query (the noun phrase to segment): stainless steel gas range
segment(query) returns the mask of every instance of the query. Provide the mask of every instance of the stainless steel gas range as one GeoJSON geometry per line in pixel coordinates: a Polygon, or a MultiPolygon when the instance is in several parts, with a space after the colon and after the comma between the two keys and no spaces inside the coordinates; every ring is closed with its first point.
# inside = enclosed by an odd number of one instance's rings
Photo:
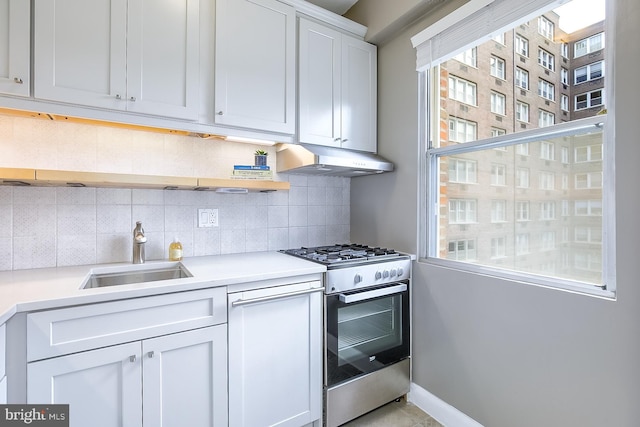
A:
{"type": "Polygon", "coordinates": [[[351,244],[285,250],[284,253],[327,265],[325,276],[324,393],[325,424],[329,427],[335,427],[400,397],[409,391],[410,371],[409,293],[411,269],[411,257],[390,249],[351,244]]]}

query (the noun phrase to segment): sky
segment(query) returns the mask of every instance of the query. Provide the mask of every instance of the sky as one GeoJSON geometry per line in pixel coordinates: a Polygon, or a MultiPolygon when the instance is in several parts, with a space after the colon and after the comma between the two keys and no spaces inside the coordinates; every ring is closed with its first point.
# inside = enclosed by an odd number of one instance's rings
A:
{"type": "Polygon", "coordinates": [[[559,28],[569,33],[592,24],[600,21],[605,18],[605,0],[574,0],[553,10],[560,16],[559,28]]]}

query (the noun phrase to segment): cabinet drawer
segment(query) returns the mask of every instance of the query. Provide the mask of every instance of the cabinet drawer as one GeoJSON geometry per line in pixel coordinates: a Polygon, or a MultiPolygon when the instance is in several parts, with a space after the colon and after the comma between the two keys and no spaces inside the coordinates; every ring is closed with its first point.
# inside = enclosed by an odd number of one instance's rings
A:
{"type": "Polygon", "coordinates": [[[87,305],[27,314],[27,361],[31,361],[152,337],[226,322],[226,287],[219,287],[210,289],[87,305]]]}

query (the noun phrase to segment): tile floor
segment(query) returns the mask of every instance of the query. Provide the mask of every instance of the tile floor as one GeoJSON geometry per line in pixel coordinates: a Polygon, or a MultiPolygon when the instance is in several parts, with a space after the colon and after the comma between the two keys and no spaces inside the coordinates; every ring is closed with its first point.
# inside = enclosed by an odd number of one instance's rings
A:
{"type": "Polygon", "coordinates": [[[391,402],[384,406],[366,414],[343,425],[343,427],[445,427],[414,405],[402,398],[399,402],[391,402]]]}

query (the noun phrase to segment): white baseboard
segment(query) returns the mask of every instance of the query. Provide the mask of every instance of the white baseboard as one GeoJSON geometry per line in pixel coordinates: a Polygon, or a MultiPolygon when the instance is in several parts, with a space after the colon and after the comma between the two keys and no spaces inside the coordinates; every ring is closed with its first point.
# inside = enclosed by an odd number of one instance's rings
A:
{"type": "Polygon", "coordinates": [[[427,413],[445,427],[483,427],[482,425],[457,409],[437,397],[415,383],[411,383],[410,388],[410,392],[408,396],[408,400],[427,413]]]}

